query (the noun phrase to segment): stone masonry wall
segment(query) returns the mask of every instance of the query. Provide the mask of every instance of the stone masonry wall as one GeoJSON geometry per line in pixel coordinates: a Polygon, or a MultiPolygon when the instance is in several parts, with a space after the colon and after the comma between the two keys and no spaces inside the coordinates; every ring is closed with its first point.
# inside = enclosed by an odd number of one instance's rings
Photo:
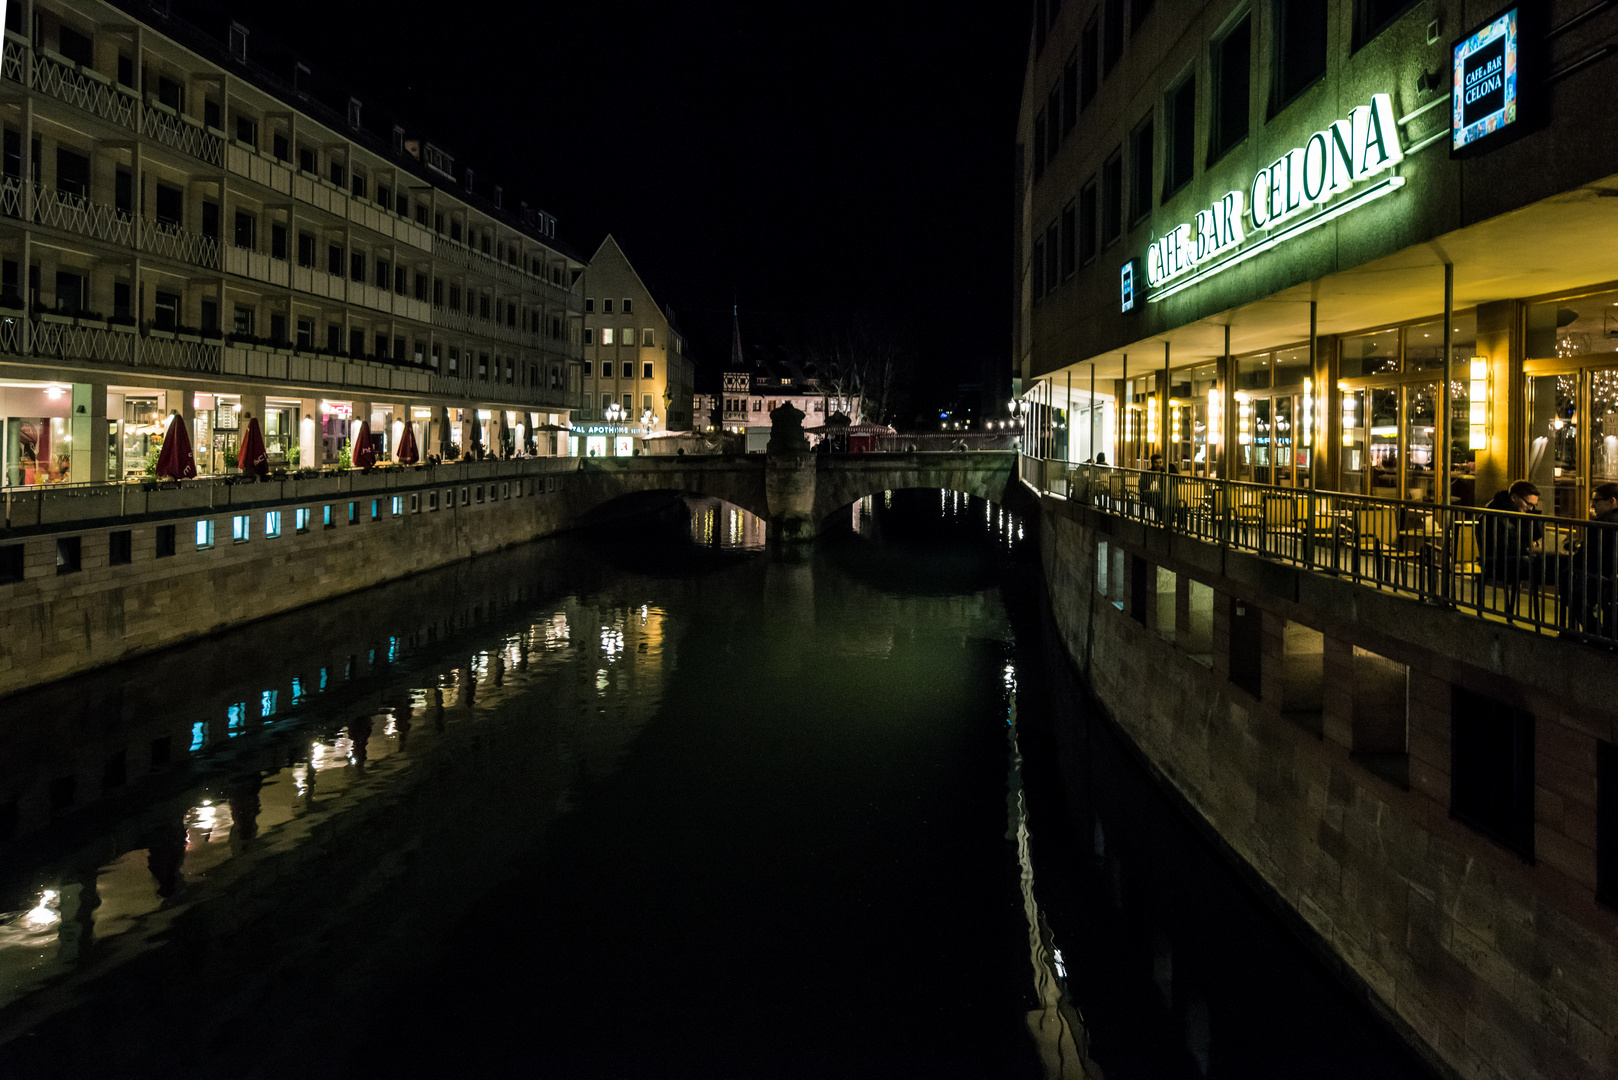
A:
{"type": "MultiPolygon", "coordinates": [[[[0,534],[0,549],[22,546],[23,580],[0,583],[0,696],[206,635],[214,631],[554,533],[575,517],[581,475],[573,459],[538,460],[354,479],[341,487],[332,480],[221,488],[230,505],[181,508],[74,527],[44,525],[0,534]],[[121,566],[110,563],[110,535],[121,530],[131,533],[130,562],[121,566]],[[79,539],[79,570],[59,573],[58,540],[79,539]],[[174,527],[173,556],[157,556],[158,529],[174,527]],[[197,547],[197,522],[213,521],[213,547],[197,547]],[[244,543],[231,539],[234,516],[247,516],[250,536],[244,543]],[[266,536],[266,513],[281,512],[280,536],[266,536]],[[308,530],[296,529],[296,510],[310,509],[308,530]],[[327,506],[332,508],[331,528],[322,520],[327,506]],[[351,503],[358,523],[349,524],[351,503]]],[[[195,499],[202,487],[182,492],[195,499]]]]}
{"type": "Polygon", "coordinates": [[[1301,933],[1446,1075],[1493,1080],[1618,1075],[1618,913],[1595,902],[1595,759],[1598,740],[1618,741],[1618,667],[1608,654],[1242,555],[1048,499],[1043,504],[1040,539],[1054,617],[1072,658],[1123,733],[1136,744],[1164,784],[1210,827],[1301,933]],[[1450,816],[1450,687],[1455,684],[1479,690],[1535,713],[1535,861],[1531,864],[1450,816]],[[1095,592],[1098,540],[1213,587],[1213,666],[1207,667],[1095,592]],[[1260,661],[1266,673],[1284,664],[1288,622],[1323,633],[1320,731],[1284,714],[1273,676],[1246,692],[1229,681],[1235,603],[1259,606],[1265,619],[1260,661]],[[1390,751],[1386,693],[1358,690],[1396,674],[1408,665],[1405,725],[1409,787],[1372,762],[1405,758],[1390,751]]]}

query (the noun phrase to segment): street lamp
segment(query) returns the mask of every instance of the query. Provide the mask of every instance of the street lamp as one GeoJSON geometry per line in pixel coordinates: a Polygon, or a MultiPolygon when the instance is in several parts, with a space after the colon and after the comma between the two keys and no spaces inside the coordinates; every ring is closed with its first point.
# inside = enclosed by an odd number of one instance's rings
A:
{"type": "Polygon", "coordinates": [[[622,418],[623,414],[621,407],[616,401],[608,405],[605,411],[605,419],[611,424],[615,424],[622,418]]]}

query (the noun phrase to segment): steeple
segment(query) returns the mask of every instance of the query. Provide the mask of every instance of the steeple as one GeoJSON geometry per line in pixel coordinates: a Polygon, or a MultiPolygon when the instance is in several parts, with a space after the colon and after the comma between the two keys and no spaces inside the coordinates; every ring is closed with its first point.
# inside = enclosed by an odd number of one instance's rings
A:
{"type": "Polygon", "coordinates": [[[733,302],[733,339],[731,363],[733,370],[739,370],[744,366],[744,362],[739,327],[739,306],[733,302]]]}

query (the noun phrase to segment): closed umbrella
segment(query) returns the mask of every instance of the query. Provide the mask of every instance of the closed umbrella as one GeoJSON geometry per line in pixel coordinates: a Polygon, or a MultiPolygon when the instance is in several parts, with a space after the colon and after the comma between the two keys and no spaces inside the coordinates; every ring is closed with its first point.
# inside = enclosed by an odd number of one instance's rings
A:
{"type": "Polygon", "coordinates": [[[404,424],[395,454],[396,461],[404,465],[415,465],[419,460],[419,455],[413,423],[407,420],[404,424]]]}
{"type": "Polygon", "coordinates": [[[238,467],[243,473],[258,477],[266,475],[268,471],[267,452],[259,421],[256,417],[249,417],[247,429],[241,441],[238,456],[238,467]]]}
{"type": "Polygon", "coordinates": [[[375,461],[375,451],[368,422],[362,421],[354,438],[351,453],[351,464],[365,472],[369,472],[375,461]]]}
{"type": "Polygon", "coordinates": [[[183,417],[175,410],[171,415],[160,451],[156,472],[157,478],[178,480],[196,477],[197,472],[190,439],[183,417]]]}

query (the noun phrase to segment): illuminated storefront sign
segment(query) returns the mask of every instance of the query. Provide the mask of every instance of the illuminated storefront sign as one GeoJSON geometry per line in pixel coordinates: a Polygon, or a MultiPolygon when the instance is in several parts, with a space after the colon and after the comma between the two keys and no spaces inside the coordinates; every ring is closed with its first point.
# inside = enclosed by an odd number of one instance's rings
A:
{"type": "Polygon", "coordinates": [[[1195,224],[1182,224],[1150,245],[1146,260],[1147,283],[1157,291],[1147,299],[1156,302],[1404,185],[1402,177],[1387,177],[1376,183],[1369,183],[1404,159],[1390,96],[1377,93],[1369,104],[1358,107],[1254,175],[1247,194],[1232,191],[1196,216],[1195,224]],[[1304,218],[1308,209],[1328,203],[1334,204],[1304,218]],[[1247,243],[1256,233],[1269,233],[1260,243],[1247,243]],[[1361,184],[1370,184],[1351,196],[1339,198],[1361,184]]]}
{"type": "Polygon", "coordinates": [[[1136,303],[1135,278],[1135,261],[1131,260],[1123,265],[1120,272],[1120,309],[1124,314],[1134,310],[1136,303]]]}
{"type": "Polygon", "coordinates": [[[1460,150],[1515,123],[1518,119],[1519,59],[1518,11],[1511,9],[1453,47],[1452,150],[1460,150]]]}

